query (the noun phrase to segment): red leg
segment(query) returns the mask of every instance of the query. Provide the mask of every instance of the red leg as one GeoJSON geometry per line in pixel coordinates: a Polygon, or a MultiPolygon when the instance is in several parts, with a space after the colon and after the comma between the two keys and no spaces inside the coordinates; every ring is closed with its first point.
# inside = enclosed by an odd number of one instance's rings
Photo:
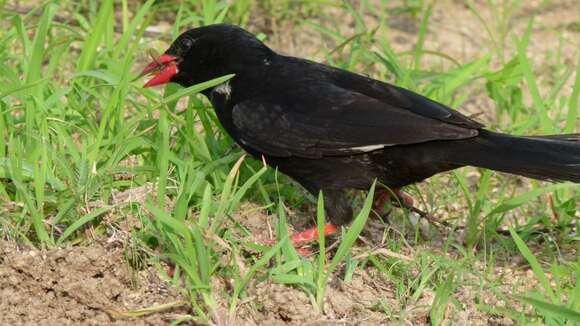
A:
{"type": "Polygon", "coordinates": [[[393,191],[398,198],[399,199],[393,197],[391,192],[387,190],[381,190],[376,193],[376,197],[374,203],[374,208],[381,216],[387,213],[383,211],[384,209],[384,204],[389,200],[394,203],[398,205],[398,199],[403,204],[407,206],[413,206],[414,200],[411,196],[405,193],[398,188],[394,188],[393,191]]]}
{"type": "MultiPolygon", "coordinates": [[[[305,243],[317,240],[319,236],[318,227],[315,227],[308,229],[299,233],[294,234],[290,238],[294,245],[305,243]]],[[[338,229],[335,225],[328,223],[324,225],[324,235],[327,236],[336,233],[338,229]]]]}
{"type": "Polygon", "coordinates": [[[385,203],[391,199],[391,193],[388,191],[384,190],[380,190],[375,193],[375,198],[373,208],[380,216],[384,216],[389,212],[387,211],[386,211],[384,207],[385,203]]]}
{"type": "MultiPolygon", "coordinates": [[[[319,236],[318,227],[314,227],[304,231],[294,234],[290,236],[290,240],[293,244],[299,254],[303,256],[307,256],[311,254],[309,250],[305,248],[300,248],[300,246],[309,242],[317,241],[319,236]]],[[[328,223],[324,225],[324,235],[327,236],[336,233],[338,229],[335,225],[328,223]]],[[[270,245],[274,245],[277,240],[269,240],[264,243],[270,245]]]]}
{"type": "Polygon", "coordinates": [[[412,197],[401,190],[399,189],[395,189],[395,192],[396,194],[402,202],[404,204],[408,206],[413,206],[414,204],[414,200],[412,197]]]}

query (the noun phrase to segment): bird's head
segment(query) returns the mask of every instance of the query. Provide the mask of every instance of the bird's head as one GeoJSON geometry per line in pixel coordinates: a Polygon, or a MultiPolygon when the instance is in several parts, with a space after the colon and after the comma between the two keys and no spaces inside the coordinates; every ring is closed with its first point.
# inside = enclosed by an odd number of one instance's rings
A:
{"type": "Polygon", "coordinates": [[[144,87],[149,87],[164,84],[170,82],[174,82],[186,87],[231,73],[237,73],[250,66],[270,59],[274,52],[261,42],[252,34],[237,26],[222,24],[216,24],[192,29],[182,33],[160,57],[153,60],[143,71],[142,75],[152,74],[153,78],[146,83],[144,87]]]}

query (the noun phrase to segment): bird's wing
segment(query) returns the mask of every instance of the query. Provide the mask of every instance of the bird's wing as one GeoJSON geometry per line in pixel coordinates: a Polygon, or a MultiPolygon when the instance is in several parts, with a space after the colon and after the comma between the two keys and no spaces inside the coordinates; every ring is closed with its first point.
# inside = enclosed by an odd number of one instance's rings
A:
{"type": "Polygon", "coordinates": [[[310,158],[316,158],[324,156],[341,156],[373,151],[391,146],[412,144],[438,140],[466,139],[478,135],[477,129],[451,123],[425,115],[418,114],[406,108],[402,108],[366,95],[329,84],[322,83],[309,85],[262,97],[237,103],[232,110],[232,118],[236,131],[236,137],[243,144],[257,151],[273,156],[296,156],[310,158]]]}

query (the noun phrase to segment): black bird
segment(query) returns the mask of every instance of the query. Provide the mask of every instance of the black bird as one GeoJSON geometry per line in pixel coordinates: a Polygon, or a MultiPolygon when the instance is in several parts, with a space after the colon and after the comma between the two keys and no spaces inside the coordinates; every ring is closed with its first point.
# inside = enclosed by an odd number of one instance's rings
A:
{"type": "MultiPolygon", "coordinates": [[[[221,24],[192,29],[180,35],[163,55],[145,68],[144,73],[157,72],[145,87],[174,82],[186,87],[228,74],[236,74],[231,80],[203,92],[210,100],[223,127],[242,148],[256,158],[264,157],[267,163],[294,179],[315,195],[322,190],[325,196],[325,210],[331,222],[336,226],[348,223],[352,220],[352,208],[344,193],[348,189],[368,190],[375,179],[394,190],[425,179],[435,174],[468,165],[544,180],[580,182],[580,135],[517,137],[485,130],[483,125],[442,104],[405,89],[344,70],[303,59],[277,54],[250,33],[236,26],[221,24]]],[[[299,237],[317,236],[315,231],[299,237]]],[[[334,232],[333,226],[329,226],[327,232],[334,232]]]]}

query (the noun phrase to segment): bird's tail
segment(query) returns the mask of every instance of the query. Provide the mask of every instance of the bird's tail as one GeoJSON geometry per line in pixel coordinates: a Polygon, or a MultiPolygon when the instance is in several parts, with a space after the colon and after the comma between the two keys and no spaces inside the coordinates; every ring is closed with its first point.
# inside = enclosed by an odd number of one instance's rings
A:
{"type": "Polygon", "coordinates": [[[580,134],[531,137],[518,137],[482,130],[479,136],[469,139],[458,141],[457,145],[445,151],[442,159],[448,164],[470,165],[542,180],[561,181],[571,181],[580,184],[580,134]]]}

